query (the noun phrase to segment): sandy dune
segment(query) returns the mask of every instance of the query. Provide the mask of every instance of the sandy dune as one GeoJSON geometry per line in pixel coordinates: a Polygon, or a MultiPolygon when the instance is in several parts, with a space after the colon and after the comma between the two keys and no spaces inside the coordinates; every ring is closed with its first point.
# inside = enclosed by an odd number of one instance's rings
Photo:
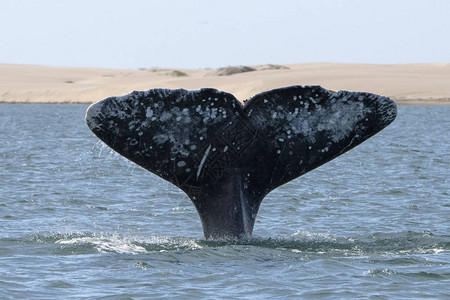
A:
{"type": "Polygon", "coordinates": [[[390,97],[400,104],[450,104],[450,64],[421,64],[387,65],[319,63],[278,66],[269,65],[261,66],[252,66],[245,72],[224,76],[222,69],[220,75],[216,70],[154,69],[132,70],[50,67],[45,66],[0,64],[0,102],[19,103],[91,103],[109,96],[121,95],[136,90],[146,90],[152,88],[173,88],[198,89],[204,87],[209,87],[232,93],[240,100],[244,100],[262,91],[292,85],[319,85],[332,90],[366,91],[390,97]]]}

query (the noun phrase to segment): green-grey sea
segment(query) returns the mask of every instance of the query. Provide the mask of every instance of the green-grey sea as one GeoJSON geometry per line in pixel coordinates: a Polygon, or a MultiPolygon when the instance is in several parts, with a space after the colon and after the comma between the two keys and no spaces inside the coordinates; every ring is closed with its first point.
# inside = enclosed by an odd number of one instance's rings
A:
{"type": "Polygon", "coordinates": [[[240,241],[204,241],[200,220],[194,207],[186,195],[177,188],[121,157],[99,141],[86,126],[84,117],[87,105],[15,104],[0,104],[0,299],[337,299],[450,299],[450,106],[400,106],[397,120],[383,131],[356,148],[315,170],[277,189],[267,196],[260,207],[252,239],[240,241]]]}

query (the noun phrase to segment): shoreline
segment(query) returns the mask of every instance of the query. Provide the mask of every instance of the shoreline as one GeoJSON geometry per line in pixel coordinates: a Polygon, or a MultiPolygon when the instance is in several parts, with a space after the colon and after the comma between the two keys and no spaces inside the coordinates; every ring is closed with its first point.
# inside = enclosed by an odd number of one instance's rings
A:
{"type": "MultiPolygon", "coordinates": [[[[401,106],[450,106],[450,99],[418,99],[398,100],[390,98],[398,105],[401,106]]],[[[51,101],[46,102],[28,101],[29,102],[21,101],[0,101],[0,105],[6,105],[23,104],[27,105],[38,104],[42,104],[46,105],[47,104],[52,105],[50,104],[65,105],[89,105],[95,102],[64,102],[60,101],[50,102],[51,101]]],[[[97,101],[102,100],[101,98],[97,101]]]]}
{"type": "Polygon", "coordinates": [[[294,85],[318,85],[334,91],[344,90],[374,93],[391,98],[399,105],[450,105],[450,64],[405,64],[391,65],[324,63],[306,63],[304,64],[243,66],[214,69],[183,69],[159,68],[131,70],[123,69],[59,67],[28,65],[0,64],[0,103],[12,103],[23,104],[34,103],[89,104],[111,96],[125,95],[135,90],[141,91],[156,88],[161,88],[194,90],[209,87],[233,94],[238,100],[242,101],[264,91],[294,85]]]}

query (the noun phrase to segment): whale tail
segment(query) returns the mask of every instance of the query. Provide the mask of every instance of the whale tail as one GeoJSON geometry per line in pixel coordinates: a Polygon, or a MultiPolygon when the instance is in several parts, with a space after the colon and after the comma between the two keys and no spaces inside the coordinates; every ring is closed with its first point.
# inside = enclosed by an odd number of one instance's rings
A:
{"type": "Polygon", "coordinates": [[[390,124],[396,117],[396,104],[388,98],[373,94],[342,91],[332,92],[318,86],[293,86],[260,93],[248,100],[244,106],[231,94],[212,89],[201,89],[196,91],[159,89],[130,93],[124,96],[107,98],[91,105],[88,109],[86,116],[88,127],[106,144],[123,156],[177,186],[189,196],[199,213],[206,238],[239,238],[251,236],[258,209],[264,197],[275,188],[306,173],[340,155],[361,143],[390,124]]]}

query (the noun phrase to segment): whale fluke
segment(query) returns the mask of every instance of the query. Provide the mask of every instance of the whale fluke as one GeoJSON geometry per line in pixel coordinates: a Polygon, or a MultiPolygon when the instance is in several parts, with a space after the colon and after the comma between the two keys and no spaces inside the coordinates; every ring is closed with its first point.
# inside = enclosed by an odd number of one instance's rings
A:
{"type": "Polygon", "coordinates": [[[258,209],[264,197],[275,188],[304,174],[342,154],[366,140],[390,124],[396,117],[396,104],[388,98],[373,94],[343,91],[333,92],[318,86],[293,86],[260,93],[248,100],[244,106],[231,94],[208,88],[192,91],[183,90],[155,89],[145,91],[136,91],[124,96],[107,98],[91,105],[87,110],[86,119],[89,127],[95,135],[120,154],[151,172],[176,185],[190,197],[201,217],[205,238],[242,238],[251,236],[258,209]]]}

